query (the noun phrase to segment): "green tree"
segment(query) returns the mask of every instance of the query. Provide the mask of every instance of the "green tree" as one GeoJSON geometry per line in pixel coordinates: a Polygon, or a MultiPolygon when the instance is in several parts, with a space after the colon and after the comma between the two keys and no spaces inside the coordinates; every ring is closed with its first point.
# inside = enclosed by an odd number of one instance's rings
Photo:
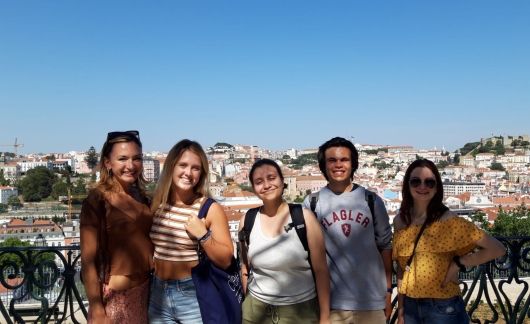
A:
{"type": "Polygon", "coordinates": [[[0,186],[8,186],[10,185],[10,181],[6,179],[5,180],[4,174],[4,170],[2,169],[0,169],[0,186]]]}
{"type": "Polygon", "coordinates": [[[8,211],[8,205],[6,204],[0,203],[0,213],[4,213],[8,211]]]}
{"type": "Polygon", "coordinates": [[[317,158],[317,154],[315,153],[311,153],[313,154],[304,154],[291,161],[291,165],[292,165],[294,169],[301,169],[305,165],[318,163],[317,158]]]}
{"type": "MultiPolygon", "coordinates": [[[[17,238],[11,237],[4,240],[4,241],[0,243],[0,247],[28,247],[32,245],[28,242],[22,241],[17,238]]],[[[0,258],[0,264],[4,264],[4,262],[12,262],[16,264],[19,268],[23,265],[22,259],[20,257],[13,253],[4,253],[0,258]]],[[[24,256],[25,255],[27,254],[23,252],[24,256]]]]}
{"type": "Polygon", "coordinates": [[[511,211],[507,211],[501,208],[499,210],[497,217],[494,223],[489,232],[493,235],[500,236],[509,236],[530,235],[530,210],[526,206],[522,205],[517,207],[511,211]]]}
{"type": "Polygon", "coordinates": [[[504,166],[500,163],[496,162],[492,162],[490,166],[491,171],[492,170],[501,171],[505,171],[505,170],[504,166]]]}
{"type": "Polygon", "coordinates": [[[56,200],[60,197],[58,196],[68,196],[68,184],[65,182],[61,180],[56,182],[55,183],[52,187],[51,197],[56,200]]]}
{"type": "Polygon", "coordinates": [[[233,148],[233,146],[231,144],[223,142],[219,142],[215,144],[214,147],[214,148],[223,147],[233,148]]]}
{"type": "Polygon", "coordinates": [[[490,229],[490,224],[488,221],[487,216],[484,212],[480,211],[478,211],[474,213],[469,217],[471,218],[473,222],[486,231],[489,231],[490,229]]]}
{"type": "Polygon", "coordinates": [[[95,169],[98,164],[98,155],[94,147],[95,146],[91,146],[87,152],[87,153],[84,160],[87,164],[87,166],[91,169],[92,179],[95,180],[95,169]]]}
{"type": "Polygon", "coordinates": [[[53,216],[51,220],[55,223],[60,225],[61,224],[65,223],[66,219],[65,217],[54,215],[56,216],[53,216]]]}
{"type": "Polygon", "coordinates": [[[87,193],[86,186],[86,184],[83,178],[79,177],[76,181],[74,186],[72,188],[72,195],[83,195],[87,193]]]}
{"type": "Polygon", "coordinates": [[[456,153],[453,158],[453,164],[458,165],[460,162],[460,154],[456,153]]]}
{"type": "Polygon", "coordinates": [[[40,201],[45,198],[51,195],[53,185],[56,181],[56,177],[54,173],[45,167],[41,166],[33,169],[29,170],[24,178],[20,182],[20,188],[25,201],[40,201]]]}
{"type": "Polygon", "coordinates": [[[296,196],[296,198],[294,200],[295,203],[302,203],[304,199],[304,197],[298,196],[296,196]]]}
{"type": "Polygon", "coordinates": [[[444,160],[442,160],[437,164],[437,168],[440,169],[442,169],[448,166],[449,164],[449,162],[444,160]]]}
{"type": "Polygon", "coordinates": [[[505,150],[504,146],[500,140],[498,141],[497,141],[494,147],[495,154],[498,155],[503,155],[505,154],[505,150]]]}
{"type": "Polygon", "coordinates": [[[17,209],[23,206],[21,202],[20,201],[19,197],[17,195],[13,195],[9,197],[7,202],[12,208],[17,209]]]}
{"type": "Polygon", "coordinates": [[[470,152],[476,148],[480,145],[480,142],[469,142],[471,143],[466,143],[463,147],[459,149],[460,154],[463,156],[467,155],[470,152]]]}
{"type": "Polygon", "coordinates": [[[292,160],[290,156],[286,154],[284,154],[280,160],[282,161],[282,163],[286,164],[290,164],[292,160]]]}

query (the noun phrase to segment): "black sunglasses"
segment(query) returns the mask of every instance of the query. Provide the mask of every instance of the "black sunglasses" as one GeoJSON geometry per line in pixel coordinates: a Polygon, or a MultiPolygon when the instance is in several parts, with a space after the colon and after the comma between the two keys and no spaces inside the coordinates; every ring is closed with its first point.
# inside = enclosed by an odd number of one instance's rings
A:
{"type": "Polygon", "coordinates": [[[422,179],[418,178],[411,178],[409,181],[410,186],[414,188],[415,188],[419,187],[422,183],[427,187],[431,189],[435,188],[436,186],[436,180],[432,178],[428,178],[422,181],[422,179]]]}
{"type": "Polygon", "coordinates": [[[130,130],[128,131],[119,131],[109,132],[107,135],[107,141],[109,141],[119,137],[134,137],[140,140],[139,131],[135,130],[130,130]]]}

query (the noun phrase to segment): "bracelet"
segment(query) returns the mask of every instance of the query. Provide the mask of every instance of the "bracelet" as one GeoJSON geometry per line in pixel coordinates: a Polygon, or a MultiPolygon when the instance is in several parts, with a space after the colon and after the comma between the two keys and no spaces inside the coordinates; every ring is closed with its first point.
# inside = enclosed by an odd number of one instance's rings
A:
{"type": "Polygon", "coordinates": [[[453,257],[453,263],[454,261],[457,266],[458,266],[460,271],[462,272],[466,272],[466,267],[462,264],[460,260],[460,256],[457,256],[457,255],[453,257]]]}
{"type": "Polygon", "coordinates": [[[207,230],[206,234],[203,235],[205,236],[202,236],[199,240],[198,239],[199,243],[203,243],[208,240],[211,236],[212,233],[211,230],[207,230]]]}

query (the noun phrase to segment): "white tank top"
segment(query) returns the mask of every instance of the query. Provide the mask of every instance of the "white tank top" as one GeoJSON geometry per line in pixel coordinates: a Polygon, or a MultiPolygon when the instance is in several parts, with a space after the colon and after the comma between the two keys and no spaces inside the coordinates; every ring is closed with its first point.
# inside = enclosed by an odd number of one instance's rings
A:
{"type": "MultiPolygon", "coordinates": [[[[306,301],[315,298],[316,294],[314,281],[310,266],[307,259],[307,254],[294,228],[275,237],[268,237],[262,232],[259,212],[258,212],[251,232],[248,253],[249,259],[253,273],[253,277],[249,284],[248,289],[252,296],[261,301],[273,305],[290,305],[306,301]]],[[[288,222],[292,222],[291,215],[288,222]]]]}

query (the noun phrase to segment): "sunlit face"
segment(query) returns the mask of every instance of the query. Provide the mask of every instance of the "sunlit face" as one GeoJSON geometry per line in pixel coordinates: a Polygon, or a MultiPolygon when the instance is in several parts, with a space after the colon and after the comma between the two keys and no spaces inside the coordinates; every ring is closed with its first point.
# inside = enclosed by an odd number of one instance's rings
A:
{"type": "Polygon", "coordinates": [[[349,184],[351,180],[350,177],[352,170],[351,151],[346,147],[331,147],[326,149],[324,153],[325,156],[326,174],[330,183],[347,183],[349,184]]]}
{"type": "Polygon", "coordinates": [[[177,162],[174,168],[173,173],[172,179],[174,188],[178,191],[193,191],[196,185],[199,183],[202,171],[202,166],[200,157],[196,154],[190,150],[186,150],[177,162]]]}
{"type": "Polygon", "coordinates": [[[284,188],[284,184],[282,179],[278,173],[277,169],[273,166],[265,164],[255,169],[253,175],[253,189],[257,196],[263,201],[271,201],[281,199],[283,192],[284,188]]]}
{"type": "Polygon", "coordinates": [[[433,173],[429,168],[425,167],[416,167],[411,173],[409,181],[409,189],[414,201],[429,201],[433,198],[437,191],[436,186],[436,179],[433,173]],[[420,184],[416,187],[412,186],[418,183],[420,184]],[[434,188],[433,185],[433,180],[434,182],[434,188]]]}
{"type": "Polygon", "coordinates": [[[106,168],[111,171],[113,177],[120,183],[123,188],[127,188],[136,182],[143,170],[142,149],[134,142],[121,142],[114,144],[110,153],[109,158],[106,158],[104,163],[106,168]]]}

